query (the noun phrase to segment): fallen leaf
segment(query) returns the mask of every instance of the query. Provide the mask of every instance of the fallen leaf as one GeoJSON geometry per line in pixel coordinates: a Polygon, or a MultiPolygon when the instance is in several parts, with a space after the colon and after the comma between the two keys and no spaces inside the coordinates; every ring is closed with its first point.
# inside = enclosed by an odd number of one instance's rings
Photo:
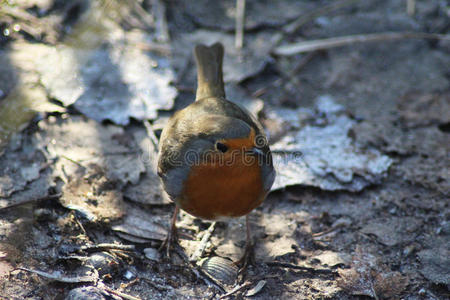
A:
{"type": "Polygon", "coordinates": [[[379,262],[373,255],[364,252],[358,247],[352,259],[351,269],[340,269],[338,270],[340,277],[337,281],[338,285],[353,295],[362,295],[369,296],[373,298],[391,299],[393,297],[397,298],[400,293],[405,289],[408,283],[408,278],[404,276],[399,272],[393,272],[385,265],[379,262]]]}
{"type": "Polygon", "coordinates": [[[158,205],[171,203],[170,202],[164,193],[161,186],[159,177],[156,170],[157,162],[157,147],[147,134],[147,132],[142,128],[136,128],[129,131],[133,136],[138,146],[141,153],[141,160],[145,166],[145,173],[140,178],[138,182],[128,184],[124,191],[124,196],[132,201],[140,203],[158,205]]]}
{"type": "Polygon", "coordinates": [[[329,96],[323,96],[318,98],[316,105],[316,114],[300,109],[295,112],[288,114],[283,110],[278,112],[277,109],[268,109],[267,118],[278,119],[280,123],[287,123],[287,133],[278,141],[271,146],[274,158],[274,164],[277,174],[272,190],[276,190],[291,185],[304,185],[315,186],[325,190],[339,190],[360,191],[368,185],[378,183],[385,175],[393,160],[387,156],[380,153],[377,149],[369,148],[362,148],[349,137],[349,131],[356,122],[345,114],[344,108],[338,104],[329,96]],[[287,116],[287,121],[283,120],[287,116]]]}
{"type": "Polygon", "coordinates": [[[396,246],[394,245],[410,242],[415,240],[417,230],[422,224],[421,220],[414,217],[399,217],[395,216],[391,218],[383,218],[373,219],[367,222],[367,224],[360,231],[367,234],[372,234],[376,236],[379,241],[385,245],[390,246],[396,246]]]}
{"type": "Polygon", "coordinates": [[[125,132],[123,128],[113,125],[103,125],[91,120],[77,116],[73,116],[69,119],[57,119],[53,117],[39,122],[38,125],[41,131],[37,137],[40,143],[47,145],[48,151],[51,159],[57,159],[54,170],[54,175],[64,179],[78,172],[80,166],[87,168],[89,164],[98,167],[105,175],[109,180],[117,182],[121,185],[125,185],[129,182],[134,183],[138,182],[140,174],[145,171],[145,167],[139,153],[137,145],[132,136],[125,132]]]}
{"type": "Polygon", "coordinates": [[[24,190],[30,182],[37,180],[44,169],[48,167],[47,159],[42,149],[39,144],[32,140],[31,134],[19,134],[13,139],[12,139],[2,153],[0,153],[0,198],[6,198],[17,192],[24,190]]]}
{"type": "Polygon", "coordinates": [[[86,210],[86,215],[90,221],[113,221],[122,217],[124,213],[124,209],[122,193],[112,184],[108,182],[108,180],[103,173],[99,172],[97,168],[91,166],[89,169],[83,169],[78,172],[71,178],[69,178],[69,182],[62,187],[62,195],[60,199],[61,204],[70,209],[78,210],[82,213],[86,210]],[[95,219],[92,219],[91,215],[95,216],[95,219]]]}
{"type": "Polygon", "coordinates": [[[334,267],[338,265],[348,265],[351,260],[351,256],[346,253],[339,253],[327,250],[328,251],[323,251],[321,254],[311,257],[311,259],[316,259],[320,261],[322,265],[324,265],[330,267],[334,267]]]}
{"type": "Polygon", "coordinates": [[[422,265],[420,272],[429,280],[436,284],[450,285],[450,272],[449,274],[450,267],[450,251],[448,247],[448,238],[441,242],[439,240],[435,241],[436,246],[430,249],[422,250],[417,254],[419,258],[422,265]]]}
{"type": "Polygon", "coordinates": [[[264,287],[266,285],[266,281],[264,280],[260,280],[253,288],[247,291],[245,295],[246,297],[250,297],[255,295],[261,291],[264,287]]]}
{"type": "Polygon", "coordinates": [[[151,214],[151,210],[144,210],[140,209],[127,205],[125,211],[126,211],[126,215],[120,223],[111,227],[113,230],[119,233],[124,233],[127,235],[121,235],[124,237],[128,236],[135,237],[139,239],[148,243],[149,240],[164,240],[167,234],[167,229],[161,224],[166,222],[162,217],[157,215],[151,214]]]}
{"type": "Polygon", "coordinates": [[[438,125],[450,122],[450,92],[448,91],[436,93],[426,93],[424,94],[416,91],[412,91],[398,99],[398,110],[400,114],[400,120],[406,127],[411,128],[422,126],[438,125]]]}

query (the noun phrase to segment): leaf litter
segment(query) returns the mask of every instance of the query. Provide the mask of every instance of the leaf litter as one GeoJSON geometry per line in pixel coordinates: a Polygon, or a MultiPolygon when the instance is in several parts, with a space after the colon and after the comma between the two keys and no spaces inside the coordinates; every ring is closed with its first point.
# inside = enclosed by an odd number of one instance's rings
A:
{"type": "Polygon", "coordinates": [[[339,190],[360,191],[369,185],[379,183],[386,173],[393,160],[376,149],[372,148],[363,148],[350,137],[350,130],[357,122],[346,114],[343,106],[336,103],[334,99],[329,96],[322,96],[317,99],[315,111],[309,111],[302,109],[291,111],[287,115],[285,110],[268,109],[267,117],[278,122],[280,127],[286,127],[287,133],[271,146],[274,156],[274,163],[277,175],[272,191],[291,185],[302,185],[318,187],[324,190],[339,190]]]}
{"type": "MultiPolygon", "coordinates": [[[[277,191],[291,185],[301,185],[288,191],[297,194],[294,201],[284,200],[281,192],[272,193],[264,205],[252,214],[252,225],[257,242],[257,257],[283,260],[283,269],[274,269],[277,279],[253,277],[254,281],[239,285],[237,296],[261,292],[261,297],[296,295],[315,297],[339,297],[343,293],[375,297],[395,297],[414,288],[399,271],[392,271],[404,246],[411,247],[421,265],[419,284],[429,282],[445,284],[446,253],[440,245],[421,246],[421,234],[434,233],[435,219],[441,220],[445,215],[428,218],[442,198],[439,193],[445,192],[445,168],[435,168],[437,160],[445,163],[446,113],[438,113],[445,104],[445,92],[439,91],[430,96],[410,94],[399,100],[400,115],[391,117],[380,132],[374,124],[377,120],[361,120],[352,116],[340,102],[349,103],[343,96],[319,97],[314,108],[294,109],[266,106],[258,99],[248,97],[249,110],[273,121],[279,130],[270,134],[281,182],[276,185],[277,191]],[[364,214],[364,220],[358,220],[359,213],[352,214],[351,223],[328,235],[323,228],[333,228],[358,201],[372,202],[373,206],[364,214]],[[358,244],[371,245],[383,254],[383,262],[358,251],[351,260],[346,252],[351,252],[348,240],[358,244]],[[330,210],[328,218],[317,217],[321,207],[331,207],[334,199],[344,209],[330,210]],[[335,279],[318,271],[326,267],[327,272],[341,266],[339,288],[335,279]],[[311,222],[320,225],[321,240],[312,237],[311,222]],[[403,187],[412,191],[407,194],[390,188],[406,178],[403,187]],[[265,215],[276,215],[284,205],[291,205],[289,212],[266,220],[265,215]],[[299,268],[304,259],[312,264],[307,275],[299,268]],[[365,188],[382,182],[390,168],[389,182],[372,189],[365,188]],[[300,191],[309,187],[319,187],[311,191],[312,197],[304,197],[300,191]],[[419,137],[424,134],[420,147],[407,136],[419,137]],[[295,158],[297,153],[301,154],[299,160],[280,160],[286,156],[295,158]],[[327,193],[335,190],[345,190],[359,193],[327,193]],[[423,196],[417,197],[417,187],[420,183],[423,196]],[[405,128],[390,126],[397,121],[405,128]],[[404,140],[395,140],[397,133],[404,140]],[[411,205],[421,212],[408,209],[411,205]],[[256,289],[245,292],[252,285],[256,289]]],[[[67,207],[102,220],[114,220],[114,233],[126,240],[150,245],[146,252],[156,260],[126,261],[131,268],[143,265],[135,274],[149,279],[149,284],[136,280],[125,282],[125,273],[105,274],[126,289],[156,298],[174,291],[213,297],[212,290],[192,279],[193,273],[175,265],[168,267],[161,263],[154,251],[166,234],[169,211],[166,200],[158,196],[159,185],[152,160],[156,155],[156,148],[142,127],[132,124],[124,128],[108,124],[99,124],[78,116],[64,114],[67,105],[98,121],[110,120],[117,124],[130,124],[130,119],[160,121],[161,110],[172,109],[176,91],[169,83],[174,78],[166,51],[150,53],[138,50],[152,48],[152,35],[133,30],[121,32],[110,28],[111,36],[94,47],[77,47],[69,42],[52,50],[59,65],[69,66],[58,76],[71,79],[52,86],[58,79],[41,70],[33,75],[44,83],[45,91],[39,86],[38,97],[49,96],[59,104],[47,107],[42,111],[58,111],[58,117],[40,115],[33,142],[38,144],[48,167],[29,169],[27,183],[15,186],[3,200],[38,198],[56,190],[62,191],[61,201],[67,207]],[[141,114],[146,97],[140,99],[142,80],[135,78],[137,66],[126,69],[118,60],[130,61],[127,54],[136,55],[138,61],[155,69],[146,75],[161,79],[154,89],[171,96],[141,114]],[[125,109],[122,102],[115,102],[114,92],[120,97],[137,100],[135,108],[125,109]],[[164,274],[160,279],[165,285],[152,285],[155,275],[164,274]],[[109,215],[96,212],[99,202],[105,212],[109,208],[109,215]],[[95,107],[95,98],[105,107],[95,107]],[[131,170],[120,163],[136,167],[131,170]],[[109,60],[104,64],[95,60],[109,60]]],[[[291,16],[280,14],[280,19],[264,20],[251,26],[264,29],[246,33],[242,57],[233,47],[233,35],[208,29],[174,34],[172,43],[185,39],[182,49],[175,49],[175,57],[185,61],[174,66],[190,66],[186,62],[195,41],[189,41],[190,35],[204,42],[223,39],[229,52],[226,59],[229,65],[226,75],[230,98],[240,99],[252,93],[242,89],[242,82],[252,77],[262,78],[268,67],[278,67],[279,59],[270,57],[269,53],[278,40],[277,32],[263,27],[275,22],[291,21],[294,11],[291,16]]],[[[222,255],[233,258],[242,247],[243,229],[242,222],[238,220],[228,224],[228,230],[219,224],[210,242],[206,244],[205,256],[222,255]]],[[[314,19],[299,31],[305,37],[340,23],[339,18],[314,19]]],[[[179,222],[183,233],[195,234],[204,232],[205,224],[182,214],[179,222]]],[[[57,63],[48,57],[50,48],[45,45],[28,44],[20,47],[32,50],[38,63],[42,55],[51,64],[57,63]]],[[[91,227],[87,229],[92,239],[110,242],[115,236],[91,227]]],[[[45,245],[50,246],[62,238],[80,242],[80,237],[66,235],[67,229],[45,245]]],[[[415,255],[408,254],[401,266],[416,271],[415,255]]],[[[52,234],[53,223],[38,219],[35,231],[50,228],[48,235],[52,234]]],[[[199,240],[182,239],[188,253],[199,244],[199,240]]],[[[267,274],[269,262],[250,269],[250,275],[260,272],[267,274]]],[[[338,96],[340,87],[348,85],[345,75],[339,84],[327,86],[338,96]]],[[[220,19],[213,27],[231,26],[233,18],[224,22],[220,19]]],[[[21,152],[13,147],[0,156],[15,158],[10,152],[21,152]]],[[[191,64],[185,77],[184,82],[193,81],[191,64]]],[[[90,223],[81,217],[78,224],[70,223],[75,228],[90,223]]],[[[152,26],[151,19],[135,27],[152,26]]],[[[444,230],[436,234],[444,239],[448,236],[444,230]]],[[[316,62],[322,66],[325,58],[321,57],[316,62]]],[[[360,9],[368,9],[368,3],[354,9],[360,9]]],[[[395,22],[409,21],[404,16],[395,22]]],[[[252,21],[254,9],[249,16],[249,25],[252,21]]],[[[135,21],[125,18],[128,26],[135,21]]],[[[438,45],[433,52],[442,52],[438,45]]],[[[6,165],[11,166],[15,161],[7,161],[6,165]]],[[[156,92],[151,97],[161,97],[156,92]]]]}

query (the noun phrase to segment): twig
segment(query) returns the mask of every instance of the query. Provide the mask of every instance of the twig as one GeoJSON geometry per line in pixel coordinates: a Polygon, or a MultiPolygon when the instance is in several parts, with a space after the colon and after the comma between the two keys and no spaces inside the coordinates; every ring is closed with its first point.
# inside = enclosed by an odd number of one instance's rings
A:
{"type": "Polygon", "coordinates": [[[100,243],[102,244],[90,245],[82,246],[80,249],[80,250],[85,251],[97,251],[102,250],[113,249],[120,250],[131,251],[135,250],[135,246],[133,245],[127,245],[108,243],[100,243]]]}
{"type": "Polygon", "coordinates": [[[321,232],[314,233],[313,232],[312,237],[319,237],[332,232],[340,228],[345,227],[345,224],[341,223],[342,224],[338,224],[335,226],[331,227],[328,229],[321,232]]]}
{"type": "Polygon", "coordinates": [[[158,150],[158,146],[159,142],[153,130],[152,126],[148,120],[145,120],[144,123],[145,128],[148,136],[152,142],[156,150],[157,148],[158,150]]]}
{"type": "Polygon", "coordinates": [[[245,17],[245,7],[246,1],[244,0],[236,0],[236,6],[235,31],[236,29],[235,36],[235,46],[238,50],[242,49],[244,42],[245,17]]]}
{"type": "Polygon", "coordinates": [[[72,159],[65,155],[60,155],[60,157],[64,158],[69,161],[75,164],[84,169],[88,169],[80,163],[76,161],[73,159],[72,159]]]}
{"type": "Polygon", "coordinates": [[[372,293],[372,294],[375,299],[375,300],[379,300],[379,298],[376,292],[373,284],[373,280],[370,280],[370,286],[372,293]]]}
{"type": "Polygon", "coordinates": [[[152,10],[156,20],[156,30],[157,40],[163,43],[167,43],[170,41],[170,37],[168,27],[166,16],[166,8],[164,2],[160,0],[153,0],[152,3],[152,10]]]}
{"type": "Polygon", "coordinates": [[[63,276],[59,274],[49,273],[37,270],[28,269],[28,268],[19,267],[18,269],[37,274],[43,277],[53,280],[65,283],[76,283],[97,282],[98,278],[91,276],[83,276],[71,277],[63,276]]]}
{"type": "Polygon", "coordinates": [[[162,55],[169,56],[171,53],[171,49],[169,45],[167,44],[156,43],[148,41],[149,42],[139,42],[135,44],[136,47],[141,50],[145,51],[156,52],[162,55]]]}
{"type": "MultiPolygon", "coordinates": [[[[132,8],[133,10],[138,16],[140,18],[139,21],[142,21],[148,28],[152,28],[154,25],[154,21],[152,15],[147,12],[141,5],[142,4],[138,2],[140,1],[131,1],[132,8]]],[[[106,2],[110,2],[112,1],[108,1],[106,2]]]]}
{"type": "Polygon", "coordinates": [[[58,198],[62,195],[60,194],[52,194],[54,195],[50,195],[40,198],[27,200],[16,203],[11,204],[3,207],[0,207],[0,211],[1,211],[27,204],[37,202],[54,199],[58,198]]]}
{"type": "Polygon", "coordinates": [[[103,284],[99,284],[97,287],[101,289],[102,289],[107,292],[118,296],[124,299],[129,300],[141,300],[141,298],[135,297],[124,293],[116,290],[114,290],[110,288],[103,284]]]}
{"type": "Polygon", "coordinates": [[[197,277],[197,278],[201,278],[207,285],[212,286],[216,288],[222,292],[224,292],[226,291],[222,284],[220,283],[215,279],[207,273],[205,272],[199,267],[191,263],[191,269],[193,272],[197,277]]]}
{"type": "Polygon", "coordinates": [[[210,226],[204,234],[200,243],[200,244],[196,250],[193,254],[190,259],[191,262],[196,261],[203,255],[204,251],[209,240],[215,228],[216,222],[212,222],[210,226]]]}
{"type": "Polygon", "coordinates": [[[0,13],[4,15],[10,16],[20,22],[20,30],[22,30],[31,36],[36,40],[41,40],[44,32],[46,33],[46,40],[51,43],[55,43],[57,38],[57,34],[53,28],[52,28],[50,20],[46,18],[38,18],[24,10],[19,9],[15,7],[5,5],[0,7],[0,13]]]}
{"type": "Polygon", "coordinates": [[[74,213],[74,217],[75,221],[80,228],[84,235],[89,239],[89,238],[86,231],[84,227],[81,223],[76,215],[76,213],[74,213]]]}
{"type": "Polygon", "coordinates": [[[327,5],[321,7],[312,11],[302,15],[294,21],[286,25],[283,29],[286,33],[291,34],[298,30],[301,26],[310,21],[322,15],[324,15],[333,11],[360,1],[361,0],[343,0],[341,1],[335,1],[327,5]]]}
{"type": "Polygon", "coordinates": [[[265,263],[269,266],[275,266],[293,269],[301,270],[313,273],[326,274],[338,275],[337,271],[332,270],[328,269],[317,269],[309,267],[300,266],[288,263],[281,262],[275,261],[271,261],[273,262],[267,262],[265,263]]]}
{"type": "Polygon", "coordinates": [[[389,41],[407,39],[433,39],[450,40],[450,35],[426,33],[422,32],[384,32],[386,33],[362,34],[316,40],[306,41],[280,46],[274,49],[273,53],[277,55],[283,55],[288,56],[306,52],[329,49],[357,43],[373,42],[378,41],[389,41]]]}
{"type": "Polygon", "coordinates": [[[236,286],[234,289],[218,298],[219,300],[230,296],[237,292],[242,290],[248,287],[253,284],[252,282],[248,282],[241,285],[236,286]]]}

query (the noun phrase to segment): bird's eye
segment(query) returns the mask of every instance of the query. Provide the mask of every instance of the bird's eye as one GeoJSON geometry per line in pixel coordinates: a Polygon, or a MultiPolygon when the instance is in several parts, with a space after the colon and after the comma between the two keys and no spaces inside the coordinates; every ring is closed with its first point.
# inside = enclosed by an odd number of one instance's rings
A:
{"type": "Polygon", "coordinates": [[[225,145],[225,144],[218,142],[216,144],[216,148],[220,151],[224,153],[228,150],[228,146],[225,145]]]}

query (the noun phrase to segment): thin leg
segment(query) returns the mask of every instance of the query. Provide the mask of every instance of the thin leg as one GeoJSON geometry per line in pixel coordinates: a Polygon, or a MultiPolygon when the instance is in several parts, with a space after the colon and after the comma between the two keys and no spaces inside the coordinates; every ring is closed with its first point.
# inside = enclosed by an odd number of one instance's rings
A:
{"type": "Polygon", "coordinates": [[[176,222],[179,210],[179,206],[175,205],[173,216],[172,216],[170,228],[167,235],[160,248],[160,250],[164,250],[165,247],[167,257],[170,257],[170,251],[172,247],[178,244],[178,235],[177,231],[176,222]]]}
{"type": "Polygon", "coordinates": [[[246,244],[243,257],[238,261],[234,264],[241,266],[240,268],[240,272],[242,272],[246,270],[249,264],[255,264],[253,243],[252,241],[250,224],[248,215],[246,215],[246,244]]]}

